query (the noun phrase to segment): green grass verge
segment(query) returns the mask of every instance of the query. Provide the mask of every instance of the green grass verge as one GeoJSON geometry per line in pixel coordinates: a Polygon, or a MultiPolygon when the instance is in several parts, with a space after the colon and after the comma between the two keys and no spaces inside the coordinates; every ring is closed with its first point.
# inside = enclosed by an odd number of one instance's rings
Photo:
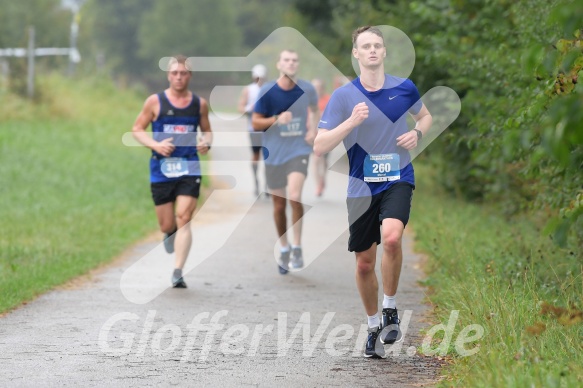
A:
{"type": "MultiPolygon", "coordinates": [[[[443,372],[446,377],[441,386],[575,387],[583,385],[583,283],[582,252],[559,248],[547,237],[542,235],[533,220],[526,217],[509,220],[500,215],[495,206],[469,204],[440,191],[439,186],[433,182],[431,170],[418,163],[416,169],[419,184],[415,192],[411,224],[416,235],[416,248],[428,254],[427,279],[425,283],[432,290],[430,300],[434,307],[436,321],[447,325],[452,311],[458,310],[459,314],[452,340],[443,353],[450,362],[443,372]],[[473,324],[479,325],[484,329],[482,338],[455,349],[455,340],[463,328],[473,324]],[[464,356],[464,349],[477,351],[472,355],[464,356]]],[[[429,349],[436,352],[445,332],[441,331],[429,349]]],[[[465,335],[479,335],[479,328],[465,335]]]]}
{"type": "Polygon", "coordinates": [[[148,174],[148,151],[144,148],[124,146],[121,141],[123,133],[129,131],[145,97],[131,92],[116,90],[108,80],[74,80],[53,76],[40,80],[41,101],[34,104],[13,96],[5,96],[0,107],[0,173],[1,180],[0,240],[0,312],[6,311],[115,257],[133,242],[156,230],[157,225],[149,191],[148,174]]]}

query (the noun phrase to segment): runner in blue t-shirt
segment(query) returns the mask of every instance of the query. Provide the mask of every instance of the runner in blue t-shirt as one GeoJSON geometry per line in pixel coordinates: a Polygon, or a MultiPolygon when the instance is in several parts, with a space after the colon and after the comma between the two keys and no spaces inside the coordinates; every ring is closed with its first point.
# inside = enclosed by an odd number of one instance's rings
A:
{"type": "Polygon", "coordinates": [[[255,131],[265,131],[263,138],[263,150],[267,184],[273,197],[275,223],[281,246],[281,253],[278,264],[279,272],[284,275],[290,270],[303,268],[301,245],[302,218],[304,211],[301,201],[302,190],[307,174],[308,164],[319,116],[316,91],[310,83],[296,77],[299,64],[298,54],[291,50],[282,50],[277,65],[280,75],[278,80],[266,83],[262,88],[252,116],[252,124],[255,131]],[[286,198],[289,198],[292,211],[293,235],[293,245],[289,247],[287,236],[286,198]]]}
{"type": "Polygon", "coordinates": [[[196,207],[201,181],[201,174],[199,162],[199,154],[205,155],[211,147],[212,135],[208,114],[208,105],[206,100],[195,95],[188,89],[191,73],[186,66],[186,57],[178,56],[171,60],[168,74],[169,88],[162,92],[148,97],[133,126],[133,135],[140,143],[153,150],[150,162],[150,174],[151,190],[160,229],[164,234],[164,247],[168,253],[176,252],[175,269],[171,279],[174,288],[187,288],[182,276],[182,271],[190,249],[192,238],[189,223],[196,207]],[[151,123],[153,136],[149,136],[145,131],[151,123]],[[196,140],[199,126],[201,133],[200,140],[196,140]]]}
{"type": "Polygon", "coordinates": [[[357,285],[368,317],[369,333],[365,348],[365,357],[384,357],[383,346],[376,346],[377,338],[383,343],[393,343],[401,339],[395,298],[402,264],[402,236],[408,220],[415,180],[409,153],[431,126],[432,117],[420,99],[418,91],[412,81],[385,74],[383,60],[387,53],[382,32],[376,27],[365,26],[355,30],[353,34],[353,55],[359,63],[361,75],[352,82],[335,90],[319,123],[319,129],[314,146],[314,152],[320,156],[331,150],[343,140],[349,160],[349,180],[347,198],[350,235],[348,249],[355,252],[357,285]],[[384,294],[382,316],[378,317],[378,283],[375,269],[377,245],[381,243],[381,230],[383,243],[383,254],[381,268],[384,294]],[[415,120],[415,128],[409,129],[406,122],[407,112],[415,120]]]}

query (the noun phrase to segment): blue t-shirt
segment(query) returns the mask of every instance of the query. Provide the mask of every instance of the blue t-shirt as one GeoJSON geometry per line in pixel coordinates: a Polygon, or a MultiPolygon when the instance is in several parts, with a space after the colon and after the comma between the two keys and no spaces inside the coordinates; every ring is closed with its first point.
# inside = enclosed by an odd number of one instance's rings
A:
{"type": "Polygon", "coordinates": [[[406,182],[415,185],[414,172],[408,150],[397,146],[397,137],[409,131],[406,120],[407,113],[418,114],[422,106],[418,90],[411,80],[397,77],[386,74],[382,89],[372,92],[367,91],[360,82],[360,77],[334,91],[319,124],[319,128],[332,130],[350,117],[354,108],[358,103],[365,102],[369,109],[369,116],[343,140],[349,160],[349,172],[348,197],[361,197],[374,195],[384,191],[397,182],[406,182]]]}
{"type": "Polygon", "coordinates": [[[259,95],[261,96],[255,104],[254,111],[268,118],[289,110],[292,114],[292,121],[285,125],[274,124],[265,131],[262,141],[265,164],[270,165],[281,165],[296,157],[308,155],[312,152],[312,146],[305,142],[305,138],[307,130],[308,110],[310,106],[317,106],[317,95],[315,89],[308,81],[298,80],[296,85],[290,90],[282,90],[275,81],[267,82],[261,89],[259,95]]]}
{"type": "Polygon", "coordinates": [[[150,160],[150,182],[155,183],[168,182],[180,179],[186,176],[200,176],[201,172],[199,158],[196,147],[197,141],[196,137],[200,119],[200,98],[193,93],[191,102],[186,108],[176,108],[171,103],[163,91],[157,95],[160,103],[160,112],[157,118],[152,123],[153,137],[157,142],[172,137],[173,143],[176,147],[170,157],[166,158],[154,151],[150,160]]]}

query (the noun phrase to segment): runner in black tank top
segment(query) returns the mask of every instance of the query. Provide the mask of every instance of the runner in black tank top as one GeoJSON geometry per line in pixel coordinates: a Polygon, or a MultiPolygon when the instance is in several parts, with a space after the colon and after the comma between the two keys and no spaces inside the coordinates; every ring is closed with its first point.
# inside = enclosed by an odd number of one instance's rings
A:
{"type": "Polygon", "coordinates": [[[170,61],[168,74],[169,88],[158,94],[151,95],[146,101],[133,126],[133,134],[138,141],[152,150],[152,156],[150,160],[150,172],[151,190],[160,229],[164,234],[164,248],[169,253],[175,253],[175,267],[171,281],[174,288],[186,288],[182,272],[192,241],[192,236],[189,224],[196,206],[199,193],[201,178],[199,155],[205,155],[210,148],[212,141],[212,134],[208,116],[208,103],[188,90],[191,73],[186,66],[186,57],[179,56],[170,61]],[[151,123],[153,136],[149,136],[145,131],[151,123]],[[196,134],[200,134],[199,141],[196,134]]]}

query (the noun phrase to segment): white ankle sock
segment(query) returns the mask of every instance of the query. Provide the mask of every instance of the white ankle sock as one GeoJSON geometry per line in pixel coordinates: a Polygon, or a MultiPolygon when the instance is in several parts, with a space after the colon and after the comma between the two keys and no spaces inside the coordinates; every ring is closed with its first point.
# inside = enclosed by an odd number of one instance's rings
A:
{"type": "Polygon", "coordinates": [[[371,328],[379,327],[380,323],[380,319],[378,315],[379,314],[376,314],[372,316],[368,316],[368,327],[371,328]]]}
{"type": "Polygon", "coordinates": [[[383,309],[384,308],[391,308],[395,309],[396,307],[396,297],[395,295],[391,296],[384,294],[383,304],[382,302],[383,309]]]}

